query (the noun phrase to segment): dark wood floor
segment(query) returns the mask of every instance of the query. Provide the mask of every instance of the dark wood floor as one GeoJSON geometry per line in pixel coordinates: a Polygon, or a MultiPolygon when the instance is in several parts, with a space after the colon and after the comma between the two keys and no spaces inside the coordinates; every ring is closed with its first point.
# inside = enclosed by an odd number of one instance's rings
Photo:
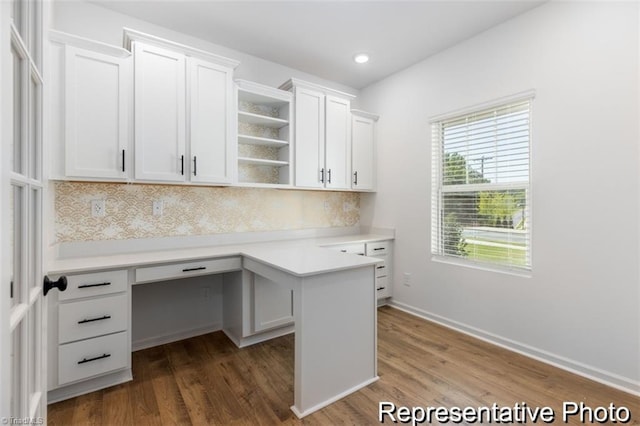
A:
{"type": "MultiPolygon", "coordinates": [[[[524,402],[530,407],[551,407],[556,413],[556,424],[562,424],[562,402],[586,403],[590,407],[625,406],[633,412],[630,424],[640,424],[640,398],[633,396],[489,344],[388,307],[379,308],[378,347],[379,381],[299,421],[290,410],[293,400],[293,335],[287,336],[242,349],[236,348],[222,332],[218,332],[133,353],[134,381],[50,405],[48,413],[49,425],[147,425],[172,425],[337,424],[367,425],[378,424],[378,403],[383,400],[410,407],[490,406],[494,403],[508,407],[524,402]]],[[[571,417],[570,424],[583,424],[578,417],[571,417]]]]}

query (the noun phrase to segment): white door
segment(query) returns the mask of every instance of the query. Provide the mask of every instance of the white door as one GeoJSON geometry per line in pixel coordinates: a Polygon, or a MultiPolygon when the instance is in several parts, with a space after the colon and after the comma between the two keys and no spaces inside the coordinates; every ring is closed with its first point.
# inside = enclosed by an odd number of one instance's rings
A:
{"type": "Polygon", "coordinates": [[[375,159],[374,132],[374,120],[367,118],[353,115],[352,122],[352,188],[359,190],[372,190],[374,187],[374,163],[375,159]]]}
{"type": "Polygon", "coordinates": [[[325,104],[326,108],[325,120],[326,120],[325,134],[326,176],[325,182],[327,188],[340,189],[350,189],[351,151],[351,132],[350,101],[331,96],[326,96],[325,104]]]}
{"type": "Polygon", "coordinates": [[[232,69],[194,58],[188,59],[190,77],[189,82],[190,112],[190,157],[189,168],[191,181],[196,182],[219,183],[230,183],[234,158],[232,153],[233,149],[232,118],[230,113],[232,106],[232,69]]]}
{"type": "Polygon", "coordinates": [[[0,231],[1,251],[0,342],[0,414],[4,423],[25,422],[25,417],[37,422],[46,416],[46,357],[43,342],[42,241],[42,204],[44,188],[42,181],[42,35],[43,31],[42,2],[31,0],[15,0],[11,2],[0,2],[0,77],[2,97],[0,107],[2,152],[0,169],[1,173],[1,186],[0,231]]]}
{"type": "Polygon", "coordinates": [[[129,128],[130,57],[115,57],[67,45],[65,51],[65,172],[66,176],[126,180],[128,169],[129,128]]]}
{"type": "Polygon", "coordinates": [[[254,328],[254,332],[264,331],[269,329],[293,323],[293,290],[259,275],[253,274],[252,293],[254,328]]]}
{"type": "Polygon", "coordinates": [[[324,187],[326,172],[324,164],[324,142],[325,138],[324,129],[325,114],[324,101],[324,94],[306,89],[296,88],[295,93],[295,185],[302,187],[320,188],[324,187]]]}
{"type": "Polygon", "coordinates": [[[179,53],[138,42],[134,42],[134,87],[135,169],[135,177],[140,180],[182,182],[186,180],[188,163],[185,150],[186,130],[186,103],[185,56],[179,53]]]}

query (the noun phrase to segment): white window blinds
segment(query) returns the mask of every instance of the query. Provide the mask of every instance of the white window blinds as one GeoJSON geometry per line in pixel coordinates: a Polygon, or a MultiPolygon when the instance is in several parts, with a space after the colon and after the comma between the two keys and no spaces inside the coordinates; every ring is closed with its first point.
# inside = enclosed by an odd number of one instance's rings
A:
{"type": "Polygon", "coordinates": [[[432,254],[480,264],[489,263],[515,269],[531,269],[530,177],[530,133],[531,97],[492,108],[432,121],[432,254]]]}

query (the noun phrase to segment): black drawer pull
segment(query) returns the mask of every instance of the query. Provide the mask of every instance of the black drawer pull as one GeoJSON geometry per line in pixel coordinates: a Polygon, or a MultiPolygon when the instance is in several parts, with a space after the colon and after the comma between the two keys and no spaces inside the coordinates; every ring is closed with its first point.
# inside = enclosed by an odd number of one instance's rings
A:
{"type": "Polygon", "coordinates": [[[376,270],[377,269],[383,269],[387,266],[381,265],[383,266],[377,266],[376,270]]]}
{"type": "Polygon", "coordinates": [[[89,288],[93,287],[106,286],[111,285],[111,282],[103,282],[105,283],[87,284],[86,284],[78,286],[79,289],[84,288],[89,288]]]}
{"type": "Polygon", "coordinates": [[[378,291],[383,290],[386,288],[384,287],[378,287],[376,290],[378,291]]]}
{"type": "Polygon", "coordinates": [[[183,269],[182,272],[188,272],[202,270],[206,270],[206,267],[202,266],[201,267],[189,268],[183,269]]]}
{"type": "Polygon", "coordinates": [[[77,364],[82,364],[98,360],[110,357],[112,355],[110,354],[105,354],[107,353],[103,354],[103,355],[91,358],[85,358],[82,360],[77,362],[77,364]]]}
{"type": "Polygon", "coordinates": [[[345,253],[348,251],[345,249],[340,250],[341,252],[345,253]]]}
{"type": "Polygon", "coordinates": [[[379,247],[377,248],[372,249],[375,251],[384,250],[386,249],[383,247],[379,247]]]}
{"type": "Polygon", "coordinates": [[[78,324],[83,324],[98,321],[109,319],[112,317],[109,315],[103,315],[105,316],[95,318],[80,320],[82,321],[78,321],[78,324]]]}

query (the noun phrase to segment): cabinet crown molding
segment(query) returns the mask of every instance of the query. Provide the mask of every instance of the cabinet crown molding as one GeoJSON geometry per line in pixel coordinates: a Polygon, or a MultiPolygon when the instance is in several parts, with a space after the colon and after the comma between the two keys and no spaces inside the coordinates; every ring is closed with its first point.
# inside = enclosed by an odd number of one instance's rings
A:
{"type": "Polygon", "coordinates": [[[281,89],[275,88],[258,83],[246,80],[240,79],[236,79],[235,82],[238,88],[238,89],[250,92],[256,92],[264,94],[274,98],[283,100],[284,101],[291,101],[293,97],[292,93],[281,89]]]}
{"type": "Polygon", "coordinates": [[[139,41],[146,42],[157,46],[179,51],[187,55],[205,60],[235,69],[240,63],[239,61],[218,55],[186,45],[155,36],[125,27],[123,30],[123,40],[124,48],[131,51],[133,41],[139,41]]]}
{"type": "Polygon", "coordinates": [[[361,110],[355,109],[351,109],[352,116],[353,115],[370,119],[374,121],[378,121],[379,117],[379,115],[377,114],[361,110]]]}
{"type": "Polygon", "coordinates": [[[295,87],[299,87],[321,92],[325,95],[334,96],[342,98],[348,100],[352,100],[356,98],[355,95],[333,89],[329,88],[313,83],[302,80],[296,78],[292,78],[279,86],[279,89],[288,91],[295,87]]]}
{"type": "Polygon", "coordinates": [[[50,30],[48,33],[48,37],[51,42],[58,43],[96,52],[116,57],[126,58],[131,56],[131,52],[121,47],[112,45],[78,36],[55,30],[50,30]]]}

